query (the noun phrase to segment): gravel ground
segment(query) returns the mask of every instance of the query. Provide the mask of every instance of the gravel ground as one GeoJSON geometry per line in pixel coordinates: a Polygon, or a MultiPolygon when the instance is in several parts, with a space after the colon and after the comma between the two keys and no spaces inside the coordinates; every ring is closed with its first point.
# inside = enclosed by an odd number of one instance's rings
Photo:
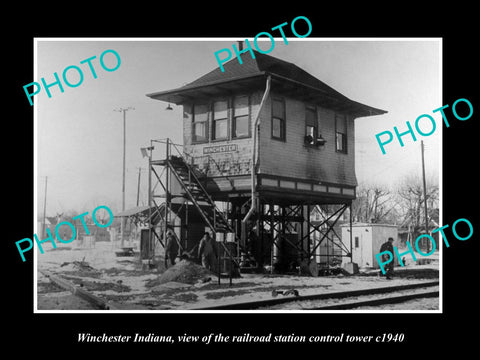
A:
{"type": "MultiPolygon", "coordinates": [[[[216,275],[209,280],[204,274],[186,284],[181,276],[165,283],[160,280],[165,269],[143,269],[138,257],[116,257],[115,252],[116,248],[110,243],[97,243],[95,248],[88,249],[60,248],[37,255],[37,268],[49,271],[109,302],[121,310],[184,310],[199,307],[245,301],[252,301],[272,298],[272,291],[294,289],[301,295],[354,290],[367,288],[408,284],[415,282],[431,280],[438,277],[438,263],[420,266],[412,266],[397,270],[395,278],[389,281],[378,275],[378,271],[365,273],[353,276],[337,275],[333,276],[313,277],[289,275],[251,274],[242,274],[242,278],[234,278],[230,287],[228,279],[221,279],[220,286],[216,275]]],[[[37,288],[37,310],[89,310],[88,305],[60,289],[55,289],[38,271],[37,288]]],[[[410,304],[412,310],[438,309],[438,298],[435,306],[416,302],[410,304]]],[[[385,310],[393,309],[394,305],[388,305],[385,310]]]]}

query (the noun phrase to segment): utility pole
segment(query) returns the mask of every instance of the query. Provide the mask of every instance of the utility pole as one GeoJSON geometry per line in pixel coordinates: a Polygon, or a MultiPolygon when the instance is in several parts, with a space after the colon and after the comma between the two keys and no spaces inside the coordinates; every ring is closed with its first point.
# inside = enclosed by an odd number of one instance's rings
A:
{"type": "MultiPolygon", "coordinates": [[[[114,111],[123,113],[123,165],[122,188],[122,212],[125,211],[125,187],[126,155],[126,112],[129,110],[136,110],[132,107],[126,107],[128,108],[123,108],[115,109],[114,111]]],[[[123,216],[121,219],[121,246],[123,249],[124,245],[124,231],[125,219],[123,216]]]]}
{"type": "Polygon", "coordinates": [[[136,205],[138,208],[139,204],[139,199],[140,185],[141,171],[141,167],[139,167],[137,186],[137,196],[136,205]]]}
{"type": "Polygon", "coordinates": [[[47,190],[47,186],[48,176],[45,176],[45,187],[44,198],[43,217],[43,227],[42,231],[43,235],[43,238],[46,238],[46,208],[47,190]]]}
{"type": "MultiPolygon", "coordinates": [[[[424,201],[425,221],[425,233],[428,234],[428,222],[427,201],[426,180],[425,174],[424,153],[424,144],[422,139],[421,144],[421,148],[422,166],[423,186],[424,197],[424,201]]],[[[427,247],[427,253],[430,252],[430,247],[428,242],[427,247]]]]}

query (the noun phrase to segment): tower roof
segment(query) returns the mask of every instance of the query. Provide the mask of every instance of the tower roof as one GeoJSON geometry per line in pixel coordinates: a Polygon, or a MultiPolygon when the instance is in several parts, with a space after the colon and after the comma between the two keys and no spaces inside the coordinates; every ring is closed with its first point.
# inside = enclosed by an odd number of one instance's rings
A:
{"type": "Polygon", "coordinates": [[[242,65],[236,57],[224,64],[224,72],[218,67],[195,80],[179,88],[147,94],[151,98],[178,104],[191,101],[199,101],[222,95],[256,89],[264,89],[266,76],[271,76],[272,82],[272,91],[303,100],[329,108],[350,113],[358,117],[362,116],[381,115],[387,111],[368,106],[351,100],[323,82],[294,64],[254,50],[255,59],[248,53],[241,54],[242,65]]]}

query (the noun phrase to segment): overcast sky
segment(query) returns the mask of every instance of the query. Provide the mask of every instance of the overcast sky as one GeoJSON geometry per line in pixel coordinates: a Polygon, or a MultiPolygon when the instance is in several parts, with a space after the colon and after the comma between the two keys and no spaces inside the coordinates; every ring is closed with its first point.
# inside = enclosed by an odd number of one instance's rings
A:
{"type": "MultiPolygon", "coordinates": [[[[127,112],[126,181],[126,208],[136,206],[138,168],[142,167],[140,204],[146,204],[147,188],[147,159],[141,158],[140,147],[149,145],[151,139],[168,138],[182,144],[182,108],[174,105],[174,111],[165,111],[166,103],[148,98],[145,94],[179,87],[194,80],[217,67],[214,51],[231,46],[235,39],[188,41],[175,39],[112,41],[37,39],[36,82],[43,77],[48,84],[54,81],[53,72],[61,75],[66,66],[77,65],[84,71],[83,84],[73,88],[64,85],[64,94],[56,86],[51,88],[52,97],[48,98],[44,91],[34,97],[35,104],[37,133],[37,207],[39,214],[43,213],[45,176],[48,176],[47,215],[52,216],[63,211],[92,211],[95,206],[105,204],[115,212],[121,208],[122,173],[122,114],[113,110],[130,106],[136,109],[127,112]],[[108,72],[103,70],[98,62],[101,53],[109,49],[115,50],[121,57],[121,65],[116,71],[108,72]],[[95,55],[97,59],[92,61],[98,77],[94,80],[87,65],[79,62],[95,55]]],[[[280,37],[270,55],[294,63],[351,99],[387,111],[384,115],[356,119],[356,172],[359,183],[374,181],[393,187],[405,174],[421,174],[420,140],[424,140],[427,175],[438,178],[441,155],[441,116],[431,111],[441,106],[441,43],[438,39],[378,40],[359,41],[332,39],[290,39],[287,46],[280,37]],[[431,114],[437,121],[437,130],[433,135],[426,137],[417,136],[416,143],[410,137],[404,136],[405,147],[401,147],[396,140],[385,147],[388,154],[382,155],[374,135],[385,130],[393,131],[393,126],[406,131],[405,121],[410,121],[413,127],[416,118],[422,114],[431,114]]],[[[426,122],[420,126],[427,131],[431,126],[426,122]]],[[[116,65],[110,53],[106,60],[116,65]]],[[[71,82],[75,82],[74,71],[70,71],[71,82]]]]}

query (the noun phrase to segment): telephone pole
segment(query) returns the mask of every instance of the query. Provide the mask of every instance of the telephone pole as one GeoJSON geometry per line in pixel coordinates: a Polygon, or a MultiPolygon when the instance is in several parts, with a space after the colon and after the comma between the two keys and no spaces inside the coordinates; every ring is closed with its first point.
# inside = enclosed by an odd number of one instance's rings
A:
{"type": "Polygon", "coordinates": [[[46,209],[47,191],[47,186],[48,176],[45,176],[45,187],[44,198],[43,217],[43,230],[42,228],[43,238],[47,237],[46,236],[46,209]]]}
{"type": "MultiPolygon", "coordinates": [[[[425,232],[428,236],[429,231],[428,230],[428,222],[427,201],[426,180],[425,173],[424,152],[424,144],[422,139],[421,144],[421,148],[422,166],[423,186],[424,197],[424,201],[425,221],[425,232]]],[[[430,252],[430,246],[428,242],[427,247],[427,253],[430,252]]]]}
{"type": "MultiPolygon", "coordinates": [[[[122,212],[125,211],[125,177],[126,165],[125,167],[126,161],[126,112],[130,110],[136,110],[132,107],[126,107],[128,108],[123,108],[115,109],[114,111],[123,113],[123,165],[122,188],[122,212]]],[[[124,247],[124,230],[125,220],[123,216],[121,219],[121,247],[124,247]]]]}

